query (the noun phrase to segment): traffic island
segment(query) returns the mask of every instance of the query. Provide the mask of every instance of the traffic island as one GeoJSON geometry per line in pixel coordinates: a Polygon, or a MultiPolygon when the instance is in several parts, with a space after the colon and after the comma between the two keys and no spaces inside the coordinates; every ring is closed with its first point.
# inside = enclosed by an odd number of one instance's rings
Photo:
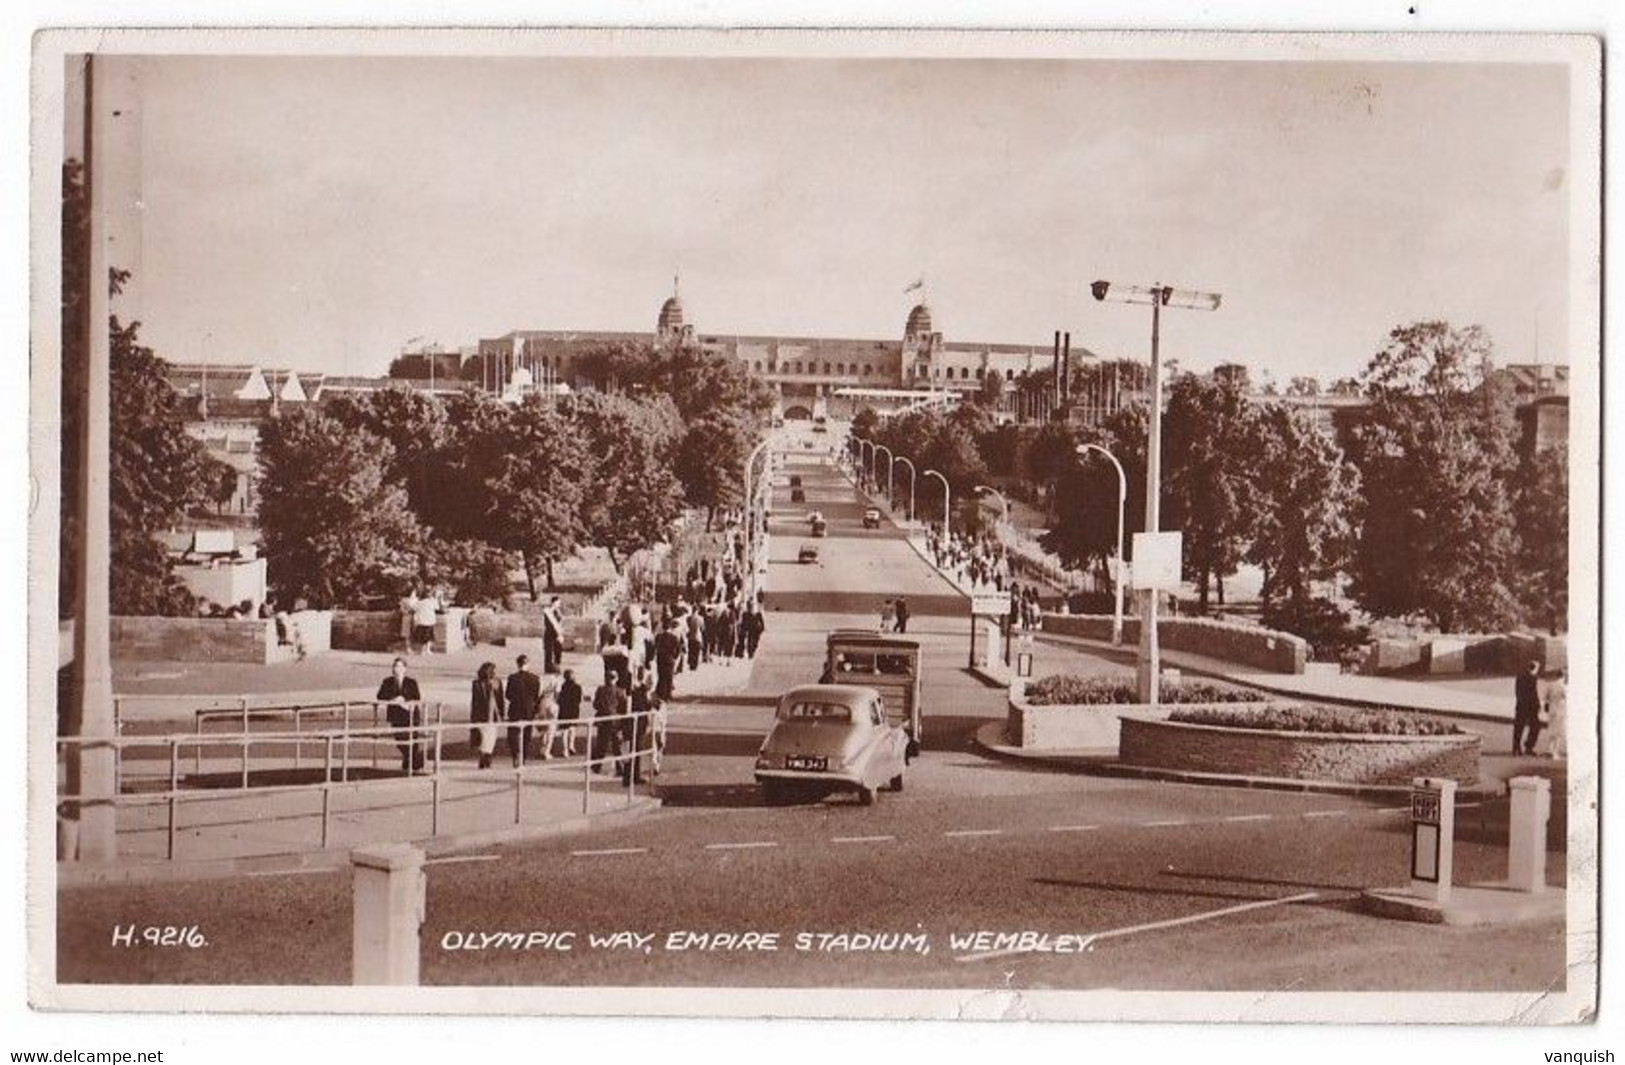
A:
{"type": "Polygon", "coordinates": [[[1493,882],[1484,884],[1456,886],[1447,902],[1411,896],[1408,888],[1369,889],[1363,892],[1360,901],[1361,910],[1373,916],[1424,923],[1458,926],[1479,926],[1528,922],[1561,918],[1565,914],[1566,894],[1556,888],[1532,893],[1523,891],[1506,882],[1493,882]]]}

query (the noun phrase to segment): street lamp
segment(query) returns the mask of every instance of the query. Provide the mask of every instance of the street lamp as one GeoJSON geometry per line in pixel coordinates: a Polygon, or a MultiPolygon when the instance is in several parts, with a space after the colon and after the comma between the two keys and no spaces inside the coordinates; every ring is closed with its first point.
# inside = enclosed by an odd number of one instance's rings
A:
{"type": "MultiPolygon", "coordinates": [[[[747,564],[750,572],[749,583],[751,601],[755,602],[757,573],[756,547],[758,538],[757,531],[757,520],[755,514],[757,501],[753,483],[753,471],[758,457],[769,445],[771,438],[767,437],[758,443],[747,458],[744,474],[744,493],[746,524],[745,551],[747,564]]],[[[764,484],[767,472],[764,468],[764,484]]]]}
{"type": "MultiPolygon", "coordinates": [[[[862,481],[861,472],[865,467],[866,461],[868,466],[872,466],[872,460],[874,444],[869,440],[859,437],[852,437],[859,444],[858,455],[858,459],[860,475],[860,482],[862,481]],[[865,461],[863,448],[867,446],[870,450],[870,458],[865,461]]],[[[872,481],[872,469],[870,472],[870,478],[872,481]]]]}
{"type": "Polygon", "coordinates": [[[979,485],[974,488],[975,493],[986,493],[996,496],[1001,505],[1002,513],[1002,519],[1007,525],[1009,521],[1010,507],[1008,500],[1003,493],[996,489],[985,485],[979,485]]]}
{"type": "MultiPolygon", "coordinates": [[[[1151,305],[1152,311],[1151,358],[1145,530],[1152,533],[1160,531],[1160,431],[1162,394],[1159,352],[1161,309],[1165,306],[1185,309],[1213,311],[1219,309],[1221,294],[1178,290],[1168,286],[1121,286],[1105,280],[1097,280],[1089,286],[1095,300],[1151,305]]],[[[1141,702],[1156,705],[1158,701],[1160,664],[1157,634],[1158,592],[1148,590],[1144,594],[1137,666],[1137,692],[1141,702]]]]}
{"type": "Polygon", "coordinates": [[[874,447],[876,451],[886,450],[888,458],[888,473],[886,495],[889,502],[892,497],[892,484],[893,454],[890,448],[885,445],[876,443],[874,447]]]}
{"type": "Polygon", "coordinates": [[[928,469],[923,472],[927,476],[936,476],[944,486],[944,537],[951,533],[951,492],[948,481],[944,475],[933,469],[928,469]]]}
{"type": "Polygon", "coordinates": [[[1107,449],[1097,444],[1087,443],[1078,446],[1075,454],[1084,459],[1090,451],[1095,451],[1106,457],[1115,468],[1118,479],[1118,498],[1116,560],[1114,571],[1114,617],[1112,635],[1113,646],[1121,646],[1124,597],[1124,517],[1126,502],[1126,475],[1120,461],[1107,449]]]}
{"type": "Polygon", "coordinates": [[[912,460],[904,456],[898,456],[896,461],[907,465],[909,472],[909,494],[907,514],[910,522],[914,521],[916,470],[912,460]]]}

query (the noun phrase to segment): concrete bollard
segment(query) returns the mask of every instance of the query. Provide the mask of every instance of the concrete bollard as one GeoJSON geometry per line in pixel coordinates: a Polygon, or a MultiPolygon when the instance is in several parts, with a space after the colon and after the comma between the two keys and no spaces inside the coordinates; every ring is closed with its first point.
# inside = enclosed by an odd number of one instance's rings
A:
{"type": "Polygon", "coordinates": [[[357,985],[415,985],[419,984],[420,932],[426,913],[424,855],[418,848],[405,844],[382,844],[354,849],[351,856],[353,867],[353,983],[357,985]]]}
{"type": "Polygon", "coordinates": [[[1508,881],[1513,890],[1534,893],[1546,891],[1546,847],[1551,798],[1550,781],[1543,777],[1525,776],[1512,778],[1509,782],[1511,800],[1508,863],[1508,881]]]}
{"type": "Polygon", "coordinates": [[[1442,904],[1450,901],[1453,883],[1453,846],[1456,781],[1438,778],[1415,778],[1412,785],[1411,800],[1412,844],[1410,891],[1412,896],[1442,904]]]}

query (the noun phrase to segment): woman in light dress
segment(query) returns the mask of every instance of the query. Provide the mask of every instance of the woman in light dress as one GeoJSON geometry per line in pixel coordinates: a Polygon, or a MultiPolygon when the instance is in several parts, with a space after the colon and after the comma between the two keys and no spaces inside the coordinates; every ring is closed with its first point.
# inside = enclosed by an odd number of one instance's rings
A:
{"type": "Polygon", "coordinates": [[[1547,686],[1545,704],[1547,716],[1547,736],[1549,756],[1554,759],[1565,759],[1567,752],[1566,717],[1566,670],[1558,670],[1553,680],[1547,686]]]}

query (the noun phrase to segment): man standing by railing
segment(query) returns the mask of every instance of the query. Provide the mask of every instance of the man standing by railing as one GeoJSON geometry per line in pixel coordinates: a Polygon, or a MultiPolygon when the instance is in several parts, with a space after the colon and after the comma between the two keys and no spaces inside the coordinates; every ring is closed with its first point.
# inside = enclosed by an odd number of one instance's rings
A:
{"type": "Polygon", "coordinates": [[[516,671],[507,678],[505,693],[510,724],[508,738],[513,767],[518,767],[527,753],[531,730],[527,723],[535,718],[539,708],[541,696],[540,678],[528,670],[528,656],[521,654],[516,659],[516,671]]]}
{"type": "Polygon", "coordinates": [[[387,721],[394,728],[398,746],[402,754],[402,770],[409,773],[423,769],[424,757],[419,736],[412,729],[422,723],[422,697],[417,680],[409,676],[406,661],[397,656],[392,663],[390,676],[385,678],[377,692],[377,701],[386,705],[387,721]]]}

